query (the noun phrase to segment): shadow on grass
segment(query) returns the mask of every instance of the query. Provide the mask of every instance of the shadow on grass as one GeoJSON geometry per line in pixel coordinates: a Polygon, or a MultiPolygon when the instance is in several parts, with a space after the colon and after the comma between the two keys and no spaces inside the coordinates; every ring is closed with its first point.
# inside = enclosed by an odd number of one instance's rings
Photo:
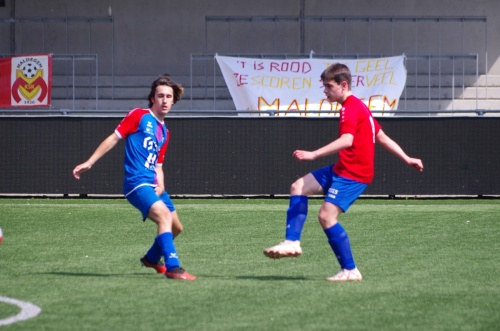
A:
{"type": "MultiPolygon", "coordinates": [[[[221,279],[221,278],[241,280],[248,280],[271,281],[318,281],[318,278],[314,278],[301,276],[292,276],[270,275],[251,275],[229,276],[224,276],[219,274],[213,275],[203,274],[205,275],[198,275],[198,279],[211,278],[216,278],[221,279]]],[[[39,273],[39,274],[59,276],[76,277],[94,277],[111,278],[115,277],[120,278],[141,278],[149,275],[148,274],[142,273],[122,273],[108,274],[104,273],[100,274],[96,273],[68,272],[46,272],[44,273],[39,273]]]]}
{"type": "Polygon", "coordinates": [[[247,276],[238,276],[234,277],[237,279],[248,280],[273,281],[291,281],[289,280],[298,281],[317,281],[317,279],[301,276],[292,276],[272,275],[251,275],[247,276]]]}
{"type": "Polygon", "coordinates": [[[85,273],[79,272],[81,273],[71,272],[46,272],[42,273],[37,273],[40,274],[49,275],[60,276],[81,277],[143,277],[147,275],[144,273],[119,273],[111,274],[113,273],[108,274],[104,273],[103,274],[91,273],[85,273]]]}

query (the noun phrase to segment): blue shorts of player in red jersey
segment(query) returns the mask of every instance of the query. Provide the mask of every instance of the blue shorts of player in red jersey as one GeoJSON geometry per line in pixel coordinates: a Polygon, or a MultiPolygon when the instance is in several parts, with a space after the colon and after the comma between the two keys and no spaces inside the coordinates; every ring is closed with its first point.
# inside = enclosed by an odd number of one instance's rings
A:
{"type": "Polygon", "coordinates": [[[338,176],[333,170],[333,165],[329,165],[311,172],[311,173],[321,186],[325,195],[324,201],[326,201],[338,206],[345,213],[354,202],[365,190],[368,186],[368,184],[357,182],[359,181],[338,176]]]}

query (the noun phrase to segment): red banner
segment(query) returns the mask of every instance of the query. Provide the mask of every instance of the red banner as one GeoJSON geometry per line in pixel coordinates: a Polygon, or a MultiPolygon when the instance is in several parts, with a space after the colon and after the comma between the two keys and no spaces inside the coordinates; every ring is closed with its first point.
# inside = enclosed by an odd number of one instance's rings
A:
{"type": "Polygon", "coordinates": [[[43,107],[50,106],[52,85],[52,58],[50,54],[41,54],[37,55],[27,55],[4,58],[0,58],[0,108],[7,108],[18,107],[22,108],[29,107],[43,107]]]}

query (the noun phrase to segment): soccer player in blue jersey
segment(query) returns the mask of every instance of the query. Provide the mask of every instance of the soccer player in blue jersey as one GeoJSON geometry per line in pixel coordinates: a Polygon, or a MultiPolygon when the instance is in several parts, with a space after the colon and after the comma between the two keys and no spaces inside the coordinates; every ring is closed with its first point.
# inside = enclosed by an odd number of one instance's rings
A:
{"type": "Polygon", "coordinates": [[[146,254],[140,259],[141,265],[155,269],[158,273],[164,273],[167,278],[186,280],[196,280],[195,276],[181,268],[174,243],[174,237],[182,231],[182,226],[173,203],[165,189],[162,165],[170,138],[170,133],[163,120],[174,104],[179,101],[184,91],[182,86],[170,80],[168,76],[164,75],[154,81],[148,97],[149,109],[136,108],[129,112],[125,118],[121,121],[113,133],[102,142],[87,161],[75,167],[73,174],[76,179],[80,179],[81,174],[91,169],[93,165],[122,139],[126,139],[124,165],[125,174],[123,188],[124,194],[128,201],[142,213],[143,219],[149,218],[157,224],[158,230],[153,244],[146,254]],[[160,262],[163,255],[164,263],[160,262]]]}

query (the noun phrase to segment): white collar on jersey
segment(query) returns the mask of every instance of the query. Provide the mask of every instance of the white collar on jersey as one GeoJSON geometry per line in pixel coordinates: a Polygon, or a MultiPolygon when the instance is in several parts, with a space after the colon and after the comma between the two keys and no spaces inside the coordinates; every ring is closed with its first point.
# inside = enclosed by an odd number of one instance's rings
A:
{"type": "Polygon", "coordinates": [[[164,124],[164,120],[160,120],[154,113],[150,108],[149,111],[154,118],[159,122],[162,124],[164,124]]]}

